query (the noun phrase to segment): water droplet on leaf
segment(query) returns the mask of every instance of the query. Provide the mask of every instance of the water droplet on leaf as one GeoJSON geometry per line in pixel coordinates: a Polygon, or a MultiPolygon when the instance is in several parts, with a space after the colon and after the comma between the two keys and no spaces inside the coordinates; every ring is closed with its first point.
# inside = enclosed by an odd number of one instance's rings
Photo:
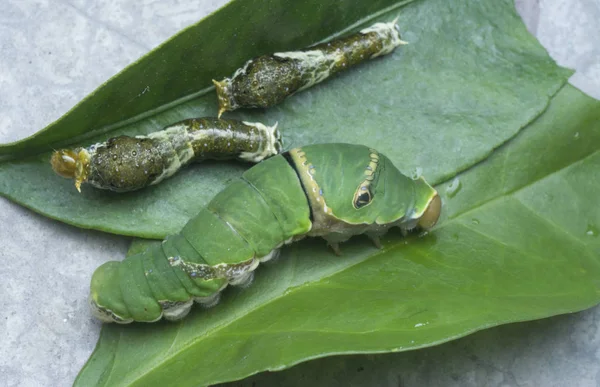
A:
{"type": "Polygon", "coordinates": [[[417,179],[422,176],[422,173],[423,171],[421,167],[416,167],[412,173],[412,177],[413,179],[417,179]]]}
{"type": "Polygon", "coordinates": [[[459,192],[462,187],[462,185],[458,177],[454,178],[456,179],[453,179],[446,189],[446,194],[447,192],[448,197],[452,198],[453,197],[459,192]]]}

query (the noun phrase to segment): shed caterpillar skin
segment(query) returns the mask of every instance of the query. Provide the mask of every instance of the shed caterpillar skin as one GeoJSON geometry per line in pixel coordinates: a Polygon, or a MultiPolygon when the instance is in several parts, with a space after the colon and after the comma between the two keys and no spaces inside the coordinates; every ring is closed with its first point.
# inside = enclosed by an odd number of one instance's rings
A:
{"type": "Polygon", "coordinates": [[[282,140],[276,124],[270,127],[263,124],[211,118],[195,118],[181,121],[151,134],[136,137],[122,136],[111,138],[105,142],[94,144],[85,148],[65,149],[54,152],[51,158],[51,164],[54,171],[61,176],[74,179],[78,192],[82,183],[88,183],[97,188],[120,192],[131,191],[156,184],[176,173],[179,169],[193,161],[199,161],[209,159],[238,159],[249,162],[256,163],[281,152],[282,148],[282,140]]]}
{"type": "Polygon", "coordinates": [[[216,87],[219,106],[219,118],[224,112],[242,108],[264,108],[276,105],[292,94],[310,87],[337,73],[370,59],[391,53],[397,46],[408,43],[401,40],[398,26],[395,21],[387,23],[377,23],[356,33],[346,37],[310,47],[299,51],[283,52],[258,57],[250,60],[241,68],[236,71],[231,78],[226,78],[219,82],[212,80],[216,87]]]}
{"type": "Polygon", "coordinates": [[[194,301],[209,307],[217,303],[221,291],[228,285],[248,285],[258,264],[276,257],[280,247],[308,236],[324,238],[338,255],[338,244],[357,234],[366,234],[379,246],[379,237],[393,227],[398,227],[404,232],[417,228],[428,230],[434,226],[441,212],[441,201],[436,191],[421,178],[414,180],[402,174],[387,157],[365,146],[345,144],[318,144],[295,149],[262,162],[250,169],[212,199],[206,207],[186,224],[180,233],[166,238],[159,247],[125,258],[122,262],[112,261],[105,263],[96,270],[91,280],[90,305],[93,315],[105,322],[129,323],[133,321],[152,322],[160,319],[177,320],[187,315],[194,301]]]}

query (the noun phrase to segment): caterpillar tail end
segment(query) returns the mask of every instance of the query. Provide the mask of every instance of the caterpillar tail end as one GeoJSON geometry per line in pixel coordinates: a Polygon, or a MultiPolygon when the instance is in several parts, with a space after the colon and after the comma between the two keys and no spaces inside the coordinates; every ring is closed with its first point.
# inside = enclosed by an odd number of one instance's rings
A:
{"type": "Polygon", "coordinates": [[[283,142],[281,134],[277,128],[278,122],[271,126],[265,125],[259,122],[251,122],[243,121],[242,123],[245,125],[254,127],[264,134],[266,140],[256,152],[242,152],[238,157],[243,160],[254,163],[257,163],[269,157],[279,154],[283,149],[283,142]]]}
{"type": "Polygon", "coordinates": [[[401,39],[400,28],[398,24],[399,18],[401,16],[396,16],[396,17],[390,24],[392,30],[395,29],[398,35],[394,43],[397,46],[403,45],[407,45],[410,43],[401,39]]]}
{"type": "Polygon", "coordinates": [[[122,296],[119,281],[119,261],[109,261],[97,268],[92,277],[90,289],[89,304],[92,315],[101,321],[107,323],[115,322],[121,324],[126,324],[134,322],[128,311],[122,296]]]}
{"type": "Polygon", "coordinates": [[[275,154],[278,154],[282,152],[284,145],[282,136],[280,132],[277,128],[278,126],[278,122],[275,122],[274,126],[267,127],[270,132],[273,143],[273,147],[275,154]]]}
{"type": "Polygon", "coordinates": [[[236,106],[234,102],[233,97],[230,90],[231,82],[227,77],[220,82],[213,79],[212,81],[215,86],[219,105],[218,118],[220,118],[223,113],[227,111],[235,110],[236,106]]]}
{"type": "Polygon", "coordinates": [[[397,23],[398,17],[391,22],[384,22],[376,23],[373,25],[360,31],[363,34],[373,33],[377,34],[379,40],[382,42],[383,46],[380,51],[373,54],[370,58],[372,59],[384,55],[390,54],[397,47],[408,44],[409,43],[401,39],[401,34],[399,25],[397,23]]]}
{"type": "Polygon", "coordinates": [[[65,178],[75,179],[75,186],[79,193],[81,191],[81,184],[86,181],[89,167],[90,155],[85,149],[76,150],[66,149],[53,152],[50,161],[52,168],[56,174],[65,178]]]}

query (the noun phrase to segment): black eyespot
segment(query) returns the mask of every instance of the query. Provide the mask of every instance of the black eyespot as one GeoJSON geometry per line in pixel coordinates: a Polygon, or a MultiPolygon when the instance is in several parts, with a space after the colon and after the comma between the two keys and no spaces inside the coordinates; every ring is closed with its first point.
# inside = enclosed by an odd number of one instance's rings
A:
{"type": "Polygon", "coordinates": [[[371,202],[371,195],[369,191],[365,191],[356,196],[354,203],[354,207],[358,209],[365,206],[371,202]]]}

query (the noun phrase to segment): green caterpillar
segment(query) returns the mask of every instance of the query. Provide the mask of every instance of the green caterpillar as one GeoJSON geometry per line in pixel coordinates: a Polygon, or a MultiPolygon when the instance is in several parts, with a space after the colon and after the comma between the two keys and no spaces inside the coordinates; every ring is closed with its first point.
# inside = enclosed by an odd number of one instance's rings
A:
{"type": "Polygon", "coordinates": [[[264,108],[276,105],[292,94],[310,87],[340,72],[367,60],[391,53],[397,46],[408,43],[401,40],[398,26],[395,21],[387,23],[378,23],[346,37],[310,47],[299,51],[275,53],[271,55],[264,55],[247,61],[244,66],[236,71],[231,78],[226,78],[219,82],[212,80],[216,87],[219,106],[219,118],[224,112],[242,108],[264,108]]]}
{"type": "Polygon", "coordinates": [[[101,143],[94,144],[85,148],[65,149],[54,152],[51,158],[51,164],[54,171],[61,176],[74,179],[78,192],[82,183],[86,182],[97,188],[122,192],[135,190],[158,183],[174,174],[182,167],[193,161],[199,161],[209,159],[226,159],[237,158],[241,160],[256,163],[281,152],[282,148],[281,136],[275,125],[270,127],[259,123],[242,122],[234,120],[222,120],[214,118],[195,118],[181,121],[149,135],[132,137],[124,136],[115,137],[101,143]]]}
{"type": "Polygon", "coordinates": [[[177,320],[186,316],[194,301],[209,306],[218,302],[220,292],[228,285],[247,285],[252,279],[253,271],[259,264],[275,257],[280,247],[308,236],[322,236],[338,255],[338,244],[357,234],[366,234],[379,246],[379,237],[393,227],[398,227],[404,232],[415,228],[428,229],[434,226],[441,212],[441,201],[436,191],[421,178],[414,180],[401,174],[387,157],[365,146],[345,144],[319,144],[294,149],[257,164],[212,199],[206,207],[186,224],[180,233],[166,238],[159,247],[128,257],[121,262],[113,261],[105,263],[96,270],[91,281],[90,304],[93,315],[105,322],[129,323],[133,321],[152,322],[160,319],[177,320]]]}

